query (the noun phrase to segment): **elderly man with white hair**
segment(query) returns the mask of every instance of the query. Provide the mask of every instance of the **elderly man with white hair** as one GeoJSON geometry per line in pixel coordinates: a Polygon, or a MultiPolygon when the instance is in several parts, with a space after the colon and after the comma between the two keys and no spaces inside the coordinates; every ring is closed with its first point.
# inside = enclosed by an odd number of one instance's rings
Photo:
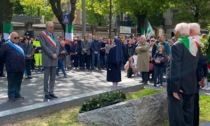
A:
{"type": "Polygon", "coordinates": [[[140,42],[138,46],[137,46],[135,50],[138,55],[137,62],[137,70],[141,72],[142,76],[142,83],[146,85],[147,85],[147,84],[149,77],[149,51],[150,45],[147,41],[146,43],[146,38],[143,34],[140,38],[140,42]]]}
{"type": "Polygon", "coordinates": [[[196,42],[189,38],[190,32],[189,34],[190,29],[187,23],[181,23],[176,25],[175,30],[175,36],[177,40],[172,46],[171,49],[170,62],[169,66],[167,70],[167,92],[168,96],[169,116],[170,126],[193,126],[194,104],[194,95],[196,92],[197,86],[197,82],[196,69],[198,64],[199,56],[199,50],[196,42]]]}
{"type": "MultiPolygon", "coordinates": [[[[199,109],[200,111],[199,106],[199,90],[200,86],[203,87],[205,83],[205,79],[207,78],[207,64],[208,60],[205,56],[201,54],[200,57],[197,68],[197,82],[198,82],[196,94],[195,92],[194,97],[194,126],[199,126],[199,109]]],[[[192,38],[193,39],[197,42],[200,47],[203,47],[204,46],[202,42],[200,42],[201,37],[200,34],[200,25],[197,23],[189,23],[188,26],[189,24],[190,31],[190,35],[192,38]]]]}

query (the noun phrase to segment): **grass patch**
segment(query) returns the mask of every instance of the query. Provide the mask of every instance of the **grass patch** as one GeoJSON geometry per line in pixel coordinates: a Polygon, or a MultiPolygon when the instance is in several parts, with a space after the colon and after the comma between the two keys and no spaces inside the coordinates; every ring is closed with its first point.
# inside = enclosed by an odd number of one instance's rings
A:
{"type": "Polygon", "coordinates": [[[210,96],[208,96],[200,95],[200,122],[209,121],[210,121],[210,96]]]}
{"type": "Polygon", "coordinates": [[[50,114],[49,114],[39,117],[31,119],[18,122],[13,124],[8,124],[4,126],[86,126],[83,124],[79,124],[77,119],[80,107],[74,107],[72,108],[71,108],[57,112],[50,114]]]}
{"type": "Polygon", "coordinates": [[[128,100],[139,98],[146,96],[155,94],[163,92],[166,92],[163,90],[158,90],[150,88],[146,88],[148,89],[144,89],[136,92],[133,92],[126,94],[127,101],[128,100]]]}
{"type": "MultiPolygon", "coordinates": [[[[83,124],[78,123],[78,120],[77,120],[80,107],[78,106],[79,107],[74,107],[50,114],[49,114],[39,117],[18,122],[5,125],[6,126],[88,126],[83,124]]],[[[210,121],[210,97],[201,95],[200,98],[200,111],[201,109],[200,116],[200,122],[209,121],[210,121]]],[[[139,98],[146,96],[163,92],[166,92],[163,90],[158,90],[147,88],[149,89],[144,89],[137,92],[129,93],[126,94],[127,100],[139,98]]],[[[162,126],[168,126],[169,124],[170,123],[166,121],[162,126]]],[[[89,126],[98,126],[100,125],[93,124],[89,126]]]]}

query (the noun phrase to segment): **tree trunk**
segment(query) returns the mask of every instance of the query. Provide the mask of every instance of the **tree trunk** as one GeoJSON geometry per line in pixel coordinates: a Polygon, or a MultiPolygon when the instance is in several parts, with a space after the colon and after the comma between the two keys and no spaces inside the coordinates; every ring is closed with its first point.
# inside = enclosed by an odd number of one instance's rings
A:
{"type": "MultiPolygon", "coordinates": [[[[52,8],[54,14],[57,18],[62,27],[63,31],[65,31],[65,26],[62,21],[63,12],[62,11],[61,4],[61,0],[49,0],[49,2],[52,8]]],[[[69,14],[70,16],[70,25],[72,25],[72,23],[75,17],[76,4],[76,0],[72,0],[70,1],[71,5],[71,10],[69,14]]]]}
{"type": "Polygon", "coordinates": [[[4,32],[1,30],[3,30],[3,26],[2,23],[5,22],[11,22],[13,14],[13,4],[15,3],[12,3],[8,0],[1,0],[0,3],[0,9],[1,7],[0,12],[1,16],[0,17],[0,32],[4,32]]]}
{"type": "Polygon", "coordinates": [[[141,34],[141,35],[145,33],[146,32],[147,24],[147,19],[146,14],[137,14],[135,15],[137,19],[137,34],[141,34]]]}

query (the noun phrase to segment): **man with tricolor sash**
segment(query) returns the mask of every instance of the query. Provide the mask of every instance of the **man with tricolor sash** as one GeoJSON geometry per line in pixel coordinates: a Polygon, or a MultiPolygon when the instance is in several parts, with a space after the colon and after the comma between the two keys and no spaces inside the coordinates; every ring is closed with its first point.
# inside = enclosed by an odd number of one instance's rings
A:
{"type": "Polygon", "coordinates": [[[190,37],[189,38],[190,33],[190,29],[187,23],[181,23],[176,25],[175,30],[175,36],[177,40],[172,46],[171,48],[170,63],[168,68],[167,69],[167,88],[168,100],[169,118],[170,126],[193,126],[194,110],[194,95],[197,91],[197,78],[196,71],[198,64],[199,59],[200,57],[200,53],[199,44],[190,37]]]}
{"type": "MultiPolygon", "coordinates": [[[[200,57],[198,62],[197,71],[197,89],[195,94],[194,95],[194,121],[193,126],[199,126],[199,113],[200,109],[199,104],[199,91],[200,87],[204,87],[206,80],[208,72],[207,71],[207,64],[208,60],[203,51],[201,54],[200,52],[200,57]]],[[[204,47],[204,45],[201,41],[200,30],[200,25],[197,23],[189,23],[190,33],[191,38],[198,43],[200,51],[203,47],[204,47]]]]}
{"type": "Polygon", "coordinates": [[[56,72],[56,68],[58,64],[58,57],[57,57],[59,54],[59,43],[56,36],[53,31],[54,31],[54,23],[52,22],[47,22],[46,25],[46,31],[42,31],[40,35],[40,39],[42,51],[42,65],[44,68],[44,89],[45,99],[48,99],[57,98],[57,96],[55,96],[54,91],[55,80],[56,72]],[[50,81],[49,79],[50,77],[50,81]]]}
{"type": "Polygon", "coordinates": [[[19,42],[19,38],[18,33],[14,32],[12,32],[8,41],[3,44],[0,49],[0,61],[4,61],[6,65],[7,74],[8,86],[8,97],[10,101],[14,101],[22,99],[24,99],[20,94],[22,80],[25,67],[25,56],[22,44],[20,43],[19,42]]]}

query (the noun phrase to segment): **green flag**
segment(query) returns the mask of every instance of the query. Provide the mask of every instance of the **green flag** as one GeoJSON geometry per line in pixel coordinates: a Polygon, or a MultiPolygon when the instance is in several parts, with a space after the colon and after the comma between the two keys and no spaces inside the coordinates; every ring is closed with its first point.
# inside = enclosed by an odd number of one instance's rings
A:
{"type": "Polygon", "coordinates": [[[9,39],[9,34],[13,31],[13,27],[12,23],[6,22],[4,22],[3,25],[3,36],[5,40],[9,39]]]}
{"type": "Polygon", "coordinates": [[[150,38],[153,34],[154,32],[151,26],[149,21],[148,20],[148,24],[146,37],[147,39],[151,39],[150,38]]]}
{"type": "Polygon", "coordinates": [[[74,27],[75,26],[67,24],[66,26],[65,33],[65,38],[70,39],[68,40],[73,41],[73,37],[74,27]]]}

